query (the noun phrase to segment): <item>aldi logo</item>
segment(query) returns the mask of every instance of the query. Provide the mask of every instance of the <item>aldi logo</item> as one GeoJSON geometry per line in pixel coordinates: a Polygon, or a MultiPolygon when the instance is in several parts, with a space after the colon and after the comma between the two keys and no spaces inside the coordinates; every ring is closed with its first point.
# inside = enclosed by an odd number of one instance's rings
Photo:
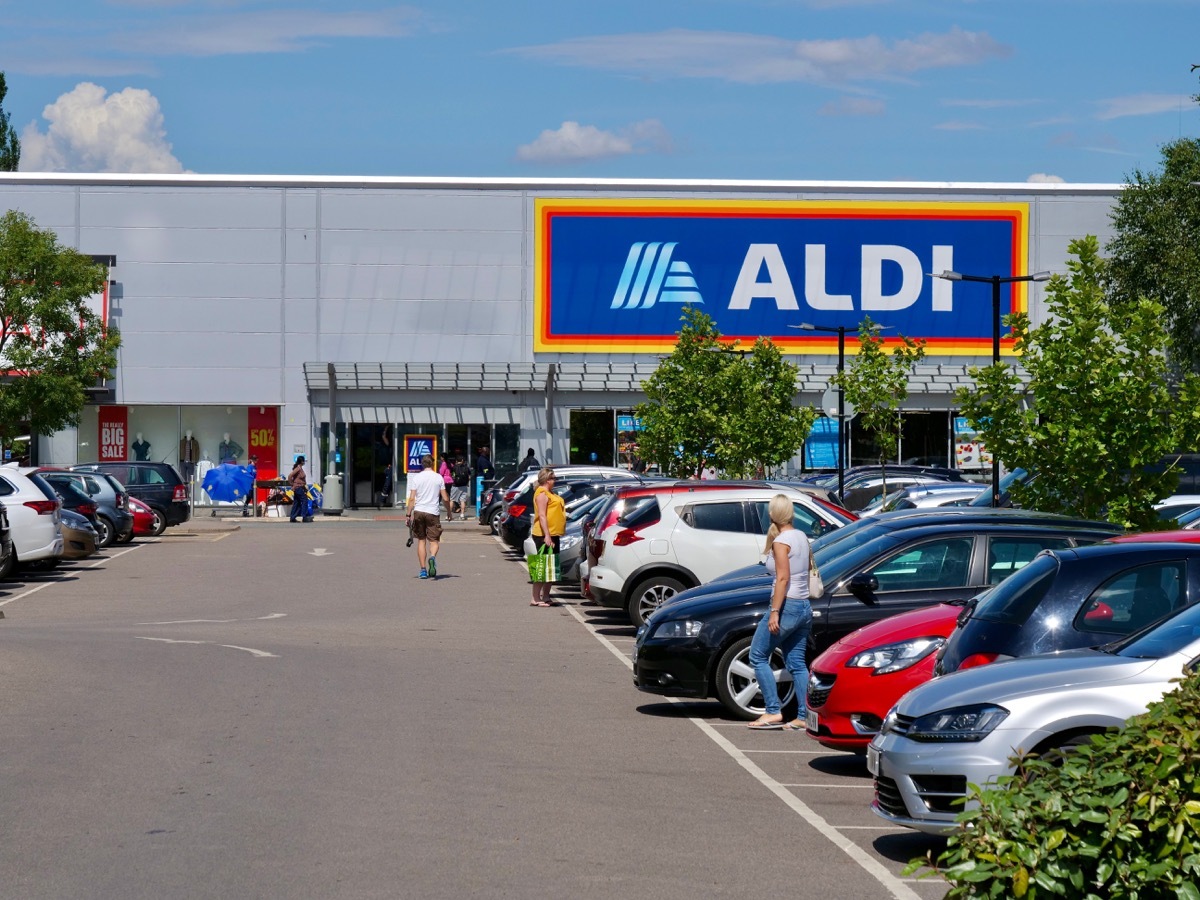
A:
{"type": "MultiPolygon", "coordinates": [[[[789,328],[805,321],[819,326],[855,328],[866,315],[889,328],[889,333],[925,339],[930,355],[990,355],[991,323],[989,297],[972,286],[932,279],[925,273],[949,270],[1006,275],[1027,272],[1029,203],[834,201],[603,200],[591,199],[543,199],[535,202],[535,352],[671,352],[685,305],[702,306],[724,336],[749,341],[768,335],[787,352],[829,354],[837,337],[789,328]]],[[[1001,314],[1027,310],[1026,283],[1003,286],[1001,314]]],[[[1011,338],[1002,343],[1002,352],[1011,352],[1011,338]]]]}

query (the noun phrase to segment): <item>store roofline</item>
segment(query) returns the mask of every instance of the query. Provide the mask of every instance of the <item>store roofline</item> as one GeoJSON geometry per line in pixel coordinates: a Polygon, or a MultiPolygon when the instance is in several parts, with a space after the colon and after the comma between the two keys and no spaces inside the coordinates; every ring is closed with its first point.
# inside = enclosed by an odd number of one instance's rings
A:
{"type": "Polygon", "coordinates": [[[771,192],[838,191],[849,193],[909,193],[916,192],[1037,194],[1042,195],[1115,194],[1124,188],[1125,184],[1077,183],[867,181],[812,181],[712,179],[617,179],[483,177],[345,176],[216,174],[38,173],[32,172],[0,172],[0,183],[81,186],[131,186],[359,188],[363,187],[541,191],[591,190],[620,191],[661,191],[704,190],[767,193],[771,192]]]}

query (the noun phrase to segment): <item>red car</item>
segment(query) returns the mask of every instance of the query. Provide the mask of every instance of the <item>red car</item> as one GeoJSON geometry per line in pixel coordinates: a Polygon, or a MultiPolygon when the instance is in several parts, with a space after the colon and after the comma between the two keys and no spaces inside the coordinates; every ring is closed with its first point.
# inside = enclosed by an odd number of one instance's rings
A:
{"type": "MultiPolygon", "coordinates": [[[[827,748],[863,753],[889,710],[909,690],[933,678],[937,652],[954,630],[963,604],[940,604],[883,619],[849,634],[823,652],[810,666],[807,733],[827,748]]],[[[1175,542],[1200,543],[1200,533],[1191,529],[1123,535],[1111,538],[1107,543],[1175,542]]],[[[1101,602],[1087,614],[1089,619],[1111,618],[1113,611],[1101,602]]]]}
{"type": "Polygon", "coordinates": [[[128,500],[129,511],[134,515],[133,536],[154,536],[155,520],[153,509],[142,501],[130,496],[128,500]]]}

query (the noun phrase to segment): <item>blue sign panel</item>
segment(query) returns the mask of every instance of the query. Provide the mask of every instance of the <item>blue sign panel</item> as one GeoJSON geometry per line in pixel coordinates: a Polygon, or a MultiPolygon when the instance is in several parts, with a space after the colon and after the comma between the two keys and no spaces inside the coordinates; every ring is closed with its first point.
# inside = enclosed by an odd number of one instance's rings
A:
{"type": "MultiPolygon", "coordinates": [[[[543,200],[537,201],[535,279],[535,351],[660,352],[672,349],[684,307],[694,306],[712,317],[723,336],[748,340],[767,335],[790,352],[828,353],[835,336],[788,328],[803,323],[855,330],[864,317],[890,327],[888,333],[926,339],[929,354],[988,354],[992,340],[991,291],[987,284],[936,279],[928,275],[949,270],[990,277],[1024,273],[1027,260],[1028,205],[1023,203],[956,203],[639,200],[543,200]]],[[[1002,313],[1026,309],[1025,284],[1002,285],[1002,313]]]]}
{"type": "Polygon", "coordinates": [[[839,428],[837,418],[822,417],[815,420],[809,435],[804,444],[804,459],[807,468],[836,468],[838,464],[839,442],[839,428]]]}
{"type": "Polygon", "coordinates": [[[421,458],[427,454],[437,460],[437,437],[430,435],[404,435],[404,454],[407,472],[419,472],[422,468],[421,458]]]}

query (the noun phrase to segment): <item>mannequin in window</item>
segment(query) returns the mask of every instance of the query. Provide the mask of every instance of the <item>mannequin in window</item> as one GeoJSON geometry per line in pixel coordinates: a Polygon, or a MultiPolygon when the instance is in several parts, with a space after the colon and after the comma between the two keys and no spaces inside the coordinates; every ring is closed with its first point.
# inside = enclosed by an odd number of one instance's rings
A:
{"type": "Polygon", "coordinates": [[[195,471],[195,467],[200,457],[200,450],[198,442],[193,436],[192,430],[188,429],[179,444],[179,460],[184,480],[190,482],[193,478],[195,471]]]}
{"type": "Polygon", "coordinates": [[[219,445],[218,456],[218,463],[235,463],[244,451],[240,444],[232,440],[229,433],[223,433],[223,439],[219,445]]]}
{"type": "Polygon", "coordinates": [[[146,461],[150,459],[150,454],[151,446],[149,442],[145,441],[141,432],[138,432],[131,446],[136,461],[146,461]]]}

